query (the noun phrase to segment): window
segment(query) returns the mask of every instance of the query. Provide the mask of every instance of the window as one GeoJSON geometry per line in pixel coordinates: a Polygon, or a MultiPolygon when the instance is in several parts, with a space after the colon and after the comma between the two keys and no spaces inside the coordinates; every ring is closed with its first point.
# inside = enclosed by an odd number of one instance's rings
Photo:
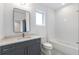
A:
{"type": "Polygon", "coordinates": [[[44,13],[42,12],[36,12],[36,25],[45,25],[45,20],[44,13]]]}

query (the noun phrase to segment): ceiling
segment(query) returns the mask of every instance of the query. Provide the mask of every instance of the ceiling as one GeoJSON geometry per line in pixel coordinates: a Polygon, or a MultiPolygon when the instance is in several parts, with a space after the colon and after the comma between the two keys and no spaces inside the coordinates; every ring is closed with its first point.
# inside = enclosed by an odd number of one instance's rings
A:
{"type": "MultiPolygon", "coordinates": [[[[72,3],[32,3],[32,5],[37,5],[44,6],[48,8],[50,8],[56,10],[65,6],[70,4],[72,3]]],[[[24,3],[20,5],[27,5],[28,6],[30,4],[24,3]]]]}
{"type": "Polygon", "coordinates": [[[50,8],[57,10],[55,9],[57,9],[65,6],[69,4],[67,3],[36,3],[50,8]]]}

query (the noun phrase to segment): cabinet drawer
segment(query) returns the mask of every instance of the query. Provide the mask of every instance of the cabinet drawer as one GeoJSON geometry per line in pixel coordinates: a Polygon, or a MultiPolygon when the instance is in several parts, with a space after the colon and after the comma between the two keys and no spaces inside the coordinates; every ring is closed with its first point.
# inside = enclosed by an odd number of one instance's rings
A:
{"type": "Polygon", "coordinates": [[[41,43],[41,39],[39,38],[34,41],[37,43],[41,43]]]}
{"type": "Polygon", "coordinates": [[[1,54],[8,54],[13,53],[11,52],[15,50],[15,45],[13,44],[9,45],[3,46],[1,48],[1,54]]]}
{"type": "Polygon", "coordinates": [[[6,54],[10,53],[15,50],[15,47],[10,47],[12,48],[5,48],[1,50],[2,52],[2,54],[6,54]]]}
{"type": "Polygon", "coordinates": [[[40,44],[41,41],[39,37],[38,39],[35,39],[27,41],[16,43],[16,46],[19,46],[17,45],[22,46],[28,46],[36,43],[40,44]]]}
{"type": "Polygon", "coordinates": [[[29,41],[26,41],[22,42],[16,43],[16,47],[19,46],[28,46],[29,41]]]}
{"type": "Polygon", "coordinates": [[[31,40],[29,41],[31,45],[32,44],[40,44],[41,43],[41,39],[39,38],[37,39],[31,40]]]}

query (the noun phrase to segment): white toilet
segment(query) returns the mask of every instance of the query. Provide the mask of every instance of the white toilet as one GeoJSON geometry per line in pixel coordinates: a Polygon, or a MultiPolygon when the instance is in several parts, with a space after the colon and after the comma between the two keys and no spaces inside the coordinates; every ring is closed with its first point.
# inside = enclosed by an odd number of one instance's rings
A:
{"type": "Polygon", "coordinates": [[[42,49],[41,47],[42,54],[48,55],[52,55],[52,51],[53,47],[51,43],[47,42],[46,42],[42,44],[42,49]]]}

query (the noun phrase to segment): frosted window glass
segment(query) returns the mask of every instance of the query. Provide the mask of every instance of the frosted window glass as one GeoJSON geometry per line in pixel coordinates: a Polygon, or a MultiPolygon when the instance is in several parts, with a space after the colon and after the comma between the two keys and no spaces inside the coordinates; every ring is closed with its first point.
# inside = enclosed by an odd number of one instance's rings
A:
{"type": "Polygon", "coordinates": [[[36,25],[44,25],[43,19],[44,21],[43,17],[43,14],[41,13],[36,12],[36,25]]]}

